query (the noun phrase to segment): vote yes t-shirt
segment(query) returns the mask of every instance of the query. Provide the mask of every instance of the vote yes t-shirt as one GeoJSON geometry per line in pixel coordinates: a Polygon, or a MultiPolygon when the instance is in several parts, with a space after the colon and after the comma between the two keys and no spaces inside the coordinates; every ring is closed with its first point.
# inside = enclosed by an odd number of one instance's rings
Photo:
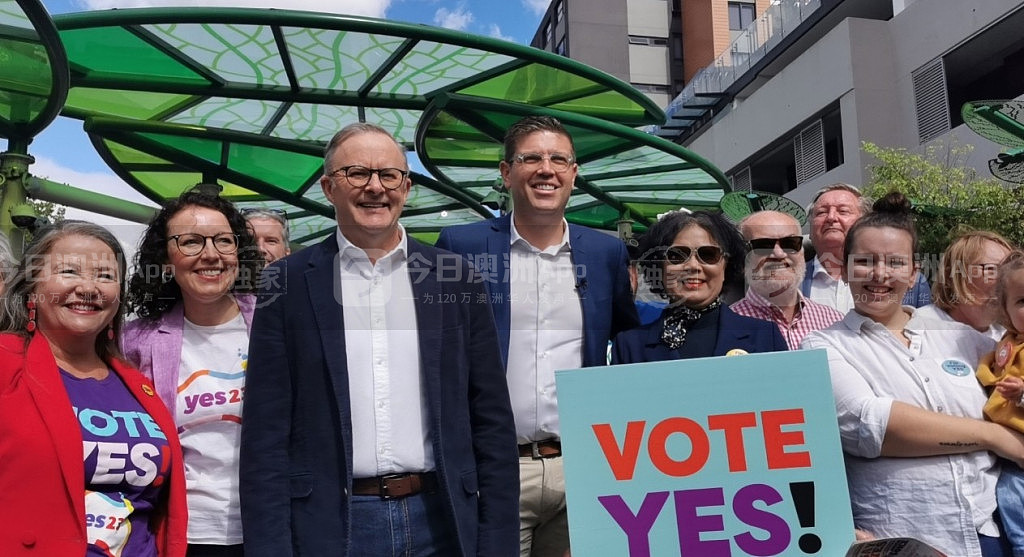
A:
{"type": "Polygon", "coordinates": [[[86,555],[92,557],[129,556],[134,557],[157,557],[155,534],[149,523],[168,475],[170,462],[169,446],[164,433],[113,371],[104,379],[78,378],[61,369],[61,377],[82,431],[85,478],[85,504],[88,547],[86,555]]]}
{"type": "Polygon", "coordinates": [[[242,535],[238,489],[238,457],[245,375],[248,353],[248,333],[243,316],[239,314],[228,323],[212,326],[200,326],[185,319],[177,394],[175,419],[184,455],[186,486],[189,516],[188,527],[188,542],[195,544],[229,545],[242,543],[242,535]]]}

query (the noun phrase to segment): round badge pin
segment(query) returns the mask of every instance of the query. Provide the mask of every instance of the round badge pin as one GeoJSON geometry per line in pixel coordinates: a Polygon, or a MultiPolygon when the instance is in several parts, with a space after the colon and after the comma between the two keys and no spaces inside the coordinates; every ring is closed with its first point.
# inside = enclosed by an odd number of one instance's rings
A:
{"type": "Polygon", "coordinates": [[[729,356],[747,355],[749,353],[743,349],[735,348],[730,350],[724,355],[729,356]]]}
{"type": "Polygon", "coordinates": [[[963,361],[952,359],[941,362],[942,369],[948,374],[959,377],[963,377],[971,374],[971,367],[963,361]]]}
{"type": "Polygon", "coordinates": [[[1009,339],[1005,339],[999,343],[996,353],[995,362],[999,368],[1004,367],[1009,361],[1012,350],[1012,343],[1009,339]]]}

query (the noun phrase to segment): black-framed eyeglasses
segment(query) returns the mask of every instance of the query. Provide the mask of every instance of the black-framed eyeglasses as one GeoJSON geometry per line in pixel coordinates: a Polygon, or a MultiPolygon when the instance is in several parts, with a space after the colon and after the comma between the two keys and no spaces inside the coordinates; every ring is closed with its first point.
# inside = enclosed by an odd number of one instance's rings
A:
{"type": "Polygon", "coordinates": [[[704,245],[695,249],[688,246],[673,246],[665,250],[664,255],[664,260],[671,265],[680,265],[686,263],[695,252],[699,262],[708,265],[714,265],[720,262],[725,255],[721,247],[710,245],[704,245]]]}
{"type": "Polygon", "coordinates": [[[248,207],[247,207],[245,208],[241,208],[239,211],[242,216],[248,216],[253,214],[268,213],[283,217],[288,216],[285,210],[277,208],[248,207]]]}
{"type": "Polygon", "coordinates": [[[751,239],[748,243],[751,250],[755,252],[773,252],[776,245],[780,246],[783,252],[787,254],[797,253],[803,249],[803,237],[798,235],[779,238],[759,238],[751,239]]]}
{"type": "Polygon", "coordinates": [[[514,156],[512,162],[516,162],[529,169],[534,169],[540,166],[545,159],[549,161],[550,167],[556,172],[560,173],[568,170],[575,160],[573,156],[559,153],[554,153],[546,155],[539,153],[519,153],[514,156]]]}
{"type": "Polygon", "coordinates": [[[381,184],[385,189],[394,190],[402,186],[409,172],[398,168],[370,168],[359,165],[349,165],[332,170],[328,175],[334,177],[340,174],[344,176],[352,187],[362,188],[368,185],[373,175],[376,174],[381,184]]]}
{"type": "Polygon", "coordinates": [[[231,233],[221,233],[211,236],[206,236],[195,233],[187,233],[172,236],[168,238],[168,241],[173,241],[178,249],[183,255],[192,256],[200,254],[206,246],[206,241],[210,240],[215,250],[220,253],[226,255],[230,255],[236,253],[238,249],[238,235],[231,233]]]}

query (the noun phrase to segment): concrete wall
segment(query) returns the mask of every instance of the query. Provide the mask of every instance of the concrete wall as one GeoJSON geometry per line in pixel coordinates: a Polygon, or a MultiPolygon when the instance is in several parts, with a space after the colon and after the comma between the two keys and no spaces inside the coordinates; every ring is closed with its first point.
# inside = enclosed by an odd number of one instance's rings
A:
{"type": "Polygon", "coordinates": [[[624,81],[629,81],[628,33],[626,3],[621,0],[565,0],[568,25],[569,54],[571,58],[600,69],[624,81]]]}
{"type": "Polygon", "coordinates": [[[658,37],[667,38],[669,34],[669,0],[627,0],[626,4],[627,10],[628,34],[632,35],[658,37]]]}

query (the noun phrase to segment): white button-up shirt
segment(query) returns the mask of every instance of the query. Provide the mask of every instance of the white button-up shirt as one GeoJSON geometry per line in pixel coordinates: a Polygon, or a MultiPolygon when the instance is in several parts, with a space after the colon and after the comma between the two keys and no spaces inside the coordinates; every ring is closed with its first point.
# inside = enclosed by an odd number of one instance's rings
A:
{"type": "MultiPolygon", "coordinates": [[[[939,321],[944,323],[966,325],[958,321],[947,312],[933,303],[919,308],[917,311],[920,316],[939,321]]],[[[997,323],[992,323],[987,330],[981,333],[991,338],[994,342],[998,343],[1006,332],[1006,328],[997,323]]]]}
{"type": "Polygon", "coordinates": [[[992,516],[996,508],[995,486],[999,471],[994,455],[982,450],[961,454],[912,458],[892,458],[880,456],[892,404],[896,400],[935,412],[981,420],[986,396],[973,373],[981,356],[995,347],[992,340],[966,326],[955,328],[913,314],[904,331],[911,343],[908,348],[881,324],[851,311],[839,322],[826,329],[810,333],[800,346],[805,349],[823,348],[827,351],[855,524],[878,537],[907,536],[918,538],[953,556],[981,556],[977,534],[999,535],[992,516]]]}
{"type": "Polygon", "coordinates": [[[563,221],[564,235],[561,243],[543,250],[537,249],[519,235],[513,220],[510,241],[509,279],[510,283],[510,327],[507,377],[519,444],[560,437],[554,370],[582,368],[583,319],[581,302],[576,287],[576,276],[573,265],[567,224],[563,221]]]}
{"type": "Polygon", "coordinates": [[[402,227],[400,244],[373,264],[362,249],[352,245],[338,229],[340,279],[352,425],[354,477],[359,478],[406,472],[421,472],[435,469],[427,411],[421,378],[416,309],[407,262],[407,235],[402,227]]]}
{"type": "Polygon", "coordinates": [[[810,293],[808,297],[811,301],[831,307],[844,314],[854,308],[853,297],[848,283],[841,279],[833,279],[815,256],[808,264],[807,272],[812,274],[810,293]]]}

